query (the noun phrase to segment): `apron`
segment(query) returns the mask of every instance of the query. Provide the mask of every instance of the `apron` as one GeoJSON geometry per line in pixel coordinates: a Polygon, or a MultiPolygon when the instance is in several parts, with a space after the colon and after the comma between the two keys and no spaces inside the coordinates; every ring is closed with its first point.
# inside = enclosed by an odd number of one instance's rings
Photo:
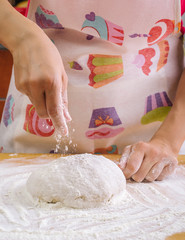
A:
{"type": "Polygon", "coordinates": [[[39,118],[34,107],[27,97],[16,90],[14,82],[14,72],[12,77],[0,127],[0,146],[3,152],[19,152],[46,153],[58,151],[64,153],[121,153],[125,146],[140,141],[148,141],[158,129],[172,107],[176,90],[183,68],[183,48],[182,35],[180,31],[181,25],[181,5],[180,0],[134,0],[130,1],[126,0],[59,0],[31,0],[28,13],[28,18],[37,23],[45,32],[58,49],[62,57],[65,69],[69,79],[68,90],[69,111],[73,120],[69,124],[69,136],[58,140],[52,120],[39,118]]]}

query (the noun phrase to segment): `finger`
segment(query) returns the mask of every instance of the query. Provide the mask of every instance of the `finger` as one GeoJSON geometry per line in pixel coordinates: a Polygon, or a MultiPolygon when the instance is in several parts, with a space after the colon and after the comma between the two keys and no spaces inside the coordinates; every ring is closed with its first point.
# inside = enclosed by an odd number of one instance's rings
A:
{"type": "Polygon", "coordinates": [[[135,145],[133,146],[132,147],[131,152],[127,160],[126,166],[124,170],[123,169],[124,176],[125,174],[126,179],[128,179],[136,173],[140,167],[142,163],[144,156],[144,152],[142,148],[140,148],[136,145],[135,145]]]}
{"type": "Polygon", "coordinates": [[[125,147],[122,153],[122,155],[119,161],[118,166],[123,170],[125,167],[129,156],[131,151],[131,145],[129,145],[125,147]]]}
{"type": "Polygon", "coordinates": [[[64,117],[65,117],[67,121],[71,121],[72,119],[67,108],[64,106],[63,113],[64,113],[64,117]]]}
{"type": "Polygon", "coordinates": [[[37,113],[39,117],[44,118],[48,118],[49,116],[46,108],[46,104],[45,93],[43,92],[35,92],[30,96],[28,96],[33,105],[35,106],[36,110],[37,113]]]}
{"type": "Polygon", "coordinates": [[[154,158],[150,156],[145,155],[145,157],[139,169],[132,177],[133,180],[137,182],[141,182],[145,179],[146,179],[147,174],[150,172],[153,167],[158,162],[159,158],[154,158]]]}
{"type": "Polygon", "coordinates": [[[155,181],[159,176],[163,170],[166,165],[167,167],[168,162],[164,161],[158,161],[150,170],[147,174],[146,173],[145,179],[150,182],[155,181]]]}
{"type": "Polygon", "coordinates": [[[62,77],[62,91],[66,92],[65,91],[67,90],[68,82],[68,77],[65,71],[66,70],[63,70],[62,77]]]}
{"type": "Polygon", "coordinates": [[[68,108],[68,99],[67,90],[68,78],[66,73],[64,72],[66,71],[64,71],[62,79],[63,79],[62,90],[62,97],[64,108],[63,110],[64,114],[65,117],[67,121],[71,121],[72,119],[69,113],[68,108]]]}
{"type": "Polygon", "coordinates": [[[177,160],[176,157],[173,161],[171,157],[169,158],[164,158],[160,161],[159,161],[152,167],[148,173],[145,178],[146,180],[151,182],[156,180],[161,180],[166,177],[166,176],[171,174],[174,170],[177,164],[177,160]]]}
{"type": "Polygon", "coordinates": [[[178,162],[177,158],[174,157],[168,165],[164,167],[160,174],[156,179],[160,181],[164,179],[168,176],[172,174],[176,168],[178,164],[178,162]]]}
{"type": "Polygon", "coordinates": [[[34,76],[30,77],[27,75],[27,71],[21,71],[21,75],[19,71],[15,71],[15,81],[17,89],[22,93],[27,95],[33,105],[35,106],[38,116],[42,118],[47,118],[49,117],[47,112],[45,98],[45,94],[44,90],[43,83],[44,82],[42,78],[38,78],[34,76]]]}
{"type": "Polygon", "coordinates": [[[68,133],[68,129],[64,115],[63,110],[63,103],[61,93],[62,92],[61,87],[57,86],[54,83],[52,86],[52,89],[46,91],[46,105],[48,114],[50,117],[54,125],[56,130],[63,135],[67,135],[68,133]]]}
{"type": "Polygon", "coordinates": [[[72,119],[69,113],[68,108],[68,101],[67,94],[67,90],[64,92],[63,92],[62,96],[64,108],[63,110],[64,114],[64,118],[65,117],[67,121],[71,121],[72,119]]]}

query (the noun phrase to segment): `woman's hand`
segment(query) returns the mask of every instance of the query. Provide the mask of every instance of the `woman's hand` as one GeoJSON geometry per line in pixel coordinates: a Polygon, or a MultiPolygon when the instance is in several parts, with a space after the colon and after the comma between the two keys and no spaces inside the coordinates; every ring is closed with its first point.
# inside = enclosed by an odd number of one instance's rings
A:
{"type": "Polygon", "coordinates": [[[57,131],[63,135],[67,135],[68,131],[66,122],[71,120],[68,110],[67,87],[68,80],[63,64],[61,57],[56,47],[43,31],[39,27],[33,23],[29,23],[30,27],[29,31],[25,34],[21,42],[17,43],[17,44],[11,52],[13,56],[15,77],[15,84],[17,89],[22,93],[27,95],[32,103],[35,107],[38,114],[41,118],[51,118],[52,121],[57,131]]]}
{"type": "Polygon", "coordinates": [[[42,30],[34,23],[20,14],[11,6],[7,0],[0,0],[0,42],[9,49],[13,56],[15,77],[15,85],[20,92],[27,95],[32,103],[36,108],[38,115],[43,118],[51,118],[52,121],[57,131],[63,135],[67,135],[68,131],[66,120],[69,121],[71,118],[68,112],[67,89],[67,84],[68,80],[62,61],[61,57],[57,49],[52,42],[42,30]]]}
{"type": "Polygon", "coordinates": [[[135,144],[127,146],[123,151],[122,156],[120,159],[119,167],[121,168],[126,178],[129,179],[131,178],[137,182],[142,182],[144,179],[150,182],[156,180],[162,180],[169,175],[172,174],[178,163],[176,154],[173,153],[169,145],[163,141],[154,138],[149,142],[139,142],[135,144]]]}

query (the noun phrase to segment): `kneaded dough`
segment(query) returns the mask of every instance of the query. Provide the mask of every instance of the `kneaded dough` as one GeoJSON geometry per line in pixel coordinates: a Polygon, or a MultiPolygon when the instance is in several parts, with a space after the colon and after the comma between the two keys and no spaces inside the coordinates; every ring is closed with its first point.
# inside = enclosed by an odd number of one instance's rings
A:
{"type": "Polygon", "coordinates": [[[61,202],[63,206],[77,208],[85,208],[96,207],[110,203],[118,202],[124,195],[126,187],[126,180],[120,168],[112,161],[102,156],[89,154],[77,154],[57,159],[48,164],[43,166],[31,174],[27,182],[27,189],[33,197],[38,199],[40,201],[51,203],[61,202]]]}

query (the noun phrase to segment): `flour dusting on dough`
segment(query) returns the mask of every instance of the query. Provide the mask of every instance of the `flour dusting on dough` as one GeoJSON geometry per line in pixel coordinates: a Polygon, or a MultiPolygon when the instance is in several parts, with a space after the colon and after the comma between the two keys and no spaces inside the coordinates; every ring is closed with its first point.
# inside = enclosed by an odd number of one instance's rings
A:
{"type": "Polygon", "coordinates": [[[52,203],[61,202],[64,206],[78,208],[87,208],[96,207],[114,202],[118,203],[124,197],[126,185],[126,180],[120,168],[110,160],[103,156],[90,154],[77,154],[64,157],[62,157],[42,167],[32,173],[27,182],[27,188],[31,195],[38,200],[52,203]]]}

